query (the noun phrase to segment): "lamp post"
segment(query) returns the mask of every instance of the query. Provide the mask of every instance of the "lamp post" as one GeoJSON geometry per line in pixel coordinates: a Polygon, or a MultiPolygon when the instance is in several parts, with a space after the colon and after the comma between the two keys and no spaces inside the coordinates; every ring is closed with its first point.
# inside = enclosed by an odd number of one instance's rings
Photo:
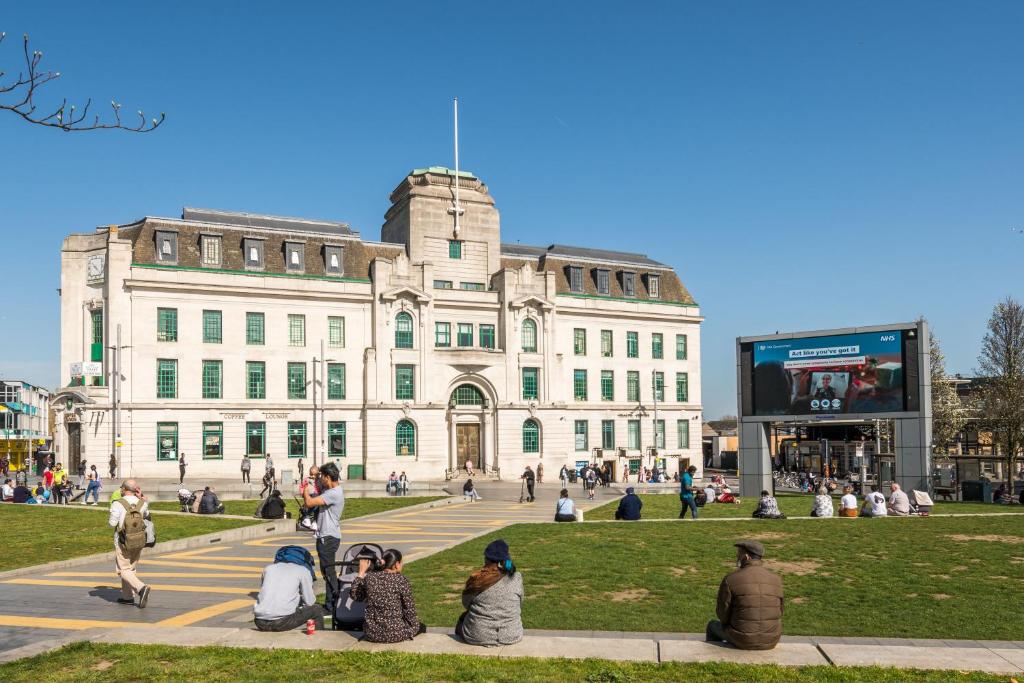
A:
{"type": "MultiPolygon", "coordinates": [[[[321,338],[320,349],[320,357],[313,357],[312,401],[312,418],[313,465],[318,465],[317,417],[317,384],[319,383],[325,395],[321,400],[321,420],[322,422],[325,401],[326,397],[326,388],[324,375],[326,363],[336,361],[332,358],[324,358],[325,352],[325,347],[324,340],[321,338]],[[317,376],[317,364],[320,363],[320,378],[318,383],[317,376]]],[[[326,432],[326,426],[324,426],[323,432],[326,432]]]]}

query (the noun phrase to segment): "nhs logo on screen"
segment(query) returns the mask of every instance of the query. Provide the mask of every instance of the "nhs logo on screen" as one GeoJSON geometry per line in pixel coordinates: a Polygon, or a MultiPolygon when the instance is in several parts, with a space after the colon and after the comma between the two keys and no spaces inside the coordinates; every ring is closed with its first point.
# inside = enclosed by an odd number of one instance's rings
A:
{"type": "Polygon", "coordinates": [[[896,342],[896,335],[892,334],[888,334],[886,335],[880,335],[880,342],[896,342]]]}

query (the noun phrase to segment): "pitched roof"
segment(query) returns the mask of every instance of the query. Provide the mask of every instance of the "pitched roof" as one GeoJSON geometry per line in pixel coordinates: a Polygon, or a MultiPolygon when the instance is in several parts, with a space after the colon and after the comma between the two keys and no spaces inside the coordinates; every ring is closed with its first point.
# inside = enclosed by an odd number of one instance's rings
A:
{"type": "Polygon", "coordinates": [[[501,244],[501,253],[507,256],[530,257],[536,258],[547,256],[569,260],[578,259],[594,260],[648,267],[669,268],[671,267],[650,258],[644,254],[554,244],[544,247],[516,244],[501,244]]]}
{"type": "Polygon", "coordinates": [[[304,232],[352,236],[358,235],[345,223],[339,222],[259,214],[244,212],[235,212],[213,209],[184,207],[182,211],[182,219],[192,221],[234,226],[294,232],[304,232]]]}

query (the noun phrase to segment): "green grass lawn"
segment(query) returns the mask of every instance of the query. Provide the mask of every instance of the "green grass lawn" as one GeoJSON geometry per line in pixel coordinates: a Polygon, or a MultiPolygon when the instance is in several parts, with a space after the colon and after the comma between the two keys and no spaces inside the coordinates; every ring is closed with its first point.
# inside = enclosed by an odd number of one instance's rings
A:
{"type": "Polygon", "coordinates": [[[431,625],[453,625],[461,611],[460,592],[467,575],[482,563],[483,548],[494,538],[505,538],[526,581],[523,621],[527,628],[701,632],[714,613],[717,588],[723,576],[734,568],[736,539],[761,539],[767,547],[767,563],[782,575],[786,594],[784,629],[786,634],[976,639],[1024,639],[1024,622],[1017,617],[1024,609],[1024,516],[807,520],[738,520],[730,524],[693,522],[616,522],[600,524],[515,525],[410,564],[405,571],[411,579],[422,620],[431,625]]]}
{"type": "MultiPolygon", "coordinates": [[[[346,498],[343,514],[343,520],[391,510],[441,499],[446,496],[392,496],[377,498],[346,498]]],[[[224,500],[225,514],[249,516],[253,515],[259,503],[258,499],[246,500],[224,500]]],[[[180,507],[179,503],[170,501],[152,502],[149,508],[156,510],[179,511],[180,507]]],[[[295,499],[285,498],[286,510],[291,512],[293,519],[298,517],[298,504],[295,499]]]]}
{"type": "Polygon", "coordinates": [[[249,682],[296,679],[306,681],[333,680],[412,683],[438,681],[545,683],[552,681],[619,682],[719,681],[738,683],[1005,683],[1010,677],[976,673],[865,668],[804,667],[792,668],[715,663],[703,664],[665,663],[619,663],[595,660],[580,660],[482,657],[388,653],[236,649],[211,647],[181,648],[162,646],[106,645],[79,643],[49,654],[0,665],[0,678],[6,681],[32,683],[108,680],[138,681],[164,680],[218,682],[234,682],[242,675],[249,682]],[[54,666],[54,662],[66,662],[67,666],[54,666]]]}
{"type": "MultiPolygon", "coordinates": [[[[113,531],[107,524],[109,512],[104,509],[70,509],[59,506],[34,506],[3,504],[0,508],[0,526],[3,530],[4,553],[0,553],[0,572],[12,569],[113,550],[113,531]]],[[[158,541],[166,541],[246,526],[255,522],[202,516],[189,517],[155,514],[154,519],[156,525],[158,541]]]]}
{"type": "MultiPolygon", "coordinates": [[[[937,502],[931,514],[938,516],[956,514],[999,513],[1024,513],[1024,506],[1016,505],[1009,506],[969,502],[937,502]]],[[[670,494],[648,494],[640,496],[644,505],[642,514],[645,519],[677,518],[681,507],[678,493],[670,494]]],[[[741,505],[712,503],[699,509],[699,516],[710,518],[750,518],[757,505],[758,498],[742,498],[741,505]]],[[[809,516],[813,503],[814,496],[810,494],[780,493],[777,498],[781,511],[788,516],[809,516]]],[[[613,519],[618,502],[614,501],[587,512],[584,519],[589,520],[613,519]]],[[[834,510],[839,511],[839,496],[834,496],[833,501],[834,510]]],[[[858,499],[858,504],[863,503],[862,499],[858,499]]]]}

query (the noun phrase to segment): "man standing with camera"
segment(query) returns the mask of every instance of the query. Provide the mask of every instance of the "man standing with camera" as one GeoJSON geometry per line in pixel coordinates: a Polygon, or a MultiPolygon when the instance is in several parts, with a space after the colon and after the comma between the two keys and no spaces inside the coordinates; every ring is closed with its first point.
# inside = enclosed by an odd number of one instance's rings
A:
{"type": "Polygon", "coordinates": [[[336,463],[328,462],[319,468],[319,485],[321,493],[313,496],[310,485],[303,485],[302,492],[304,504],[307,508],[319,508],[317,516],[316,547],[321,573],[325,581],[326,586],[324,610],[328,613],[333,614],[338,592],[338,580],[335,562],[341,539],[340,522],[344,507],[344,495],[340,483],[340,475],[336,463]]]}

